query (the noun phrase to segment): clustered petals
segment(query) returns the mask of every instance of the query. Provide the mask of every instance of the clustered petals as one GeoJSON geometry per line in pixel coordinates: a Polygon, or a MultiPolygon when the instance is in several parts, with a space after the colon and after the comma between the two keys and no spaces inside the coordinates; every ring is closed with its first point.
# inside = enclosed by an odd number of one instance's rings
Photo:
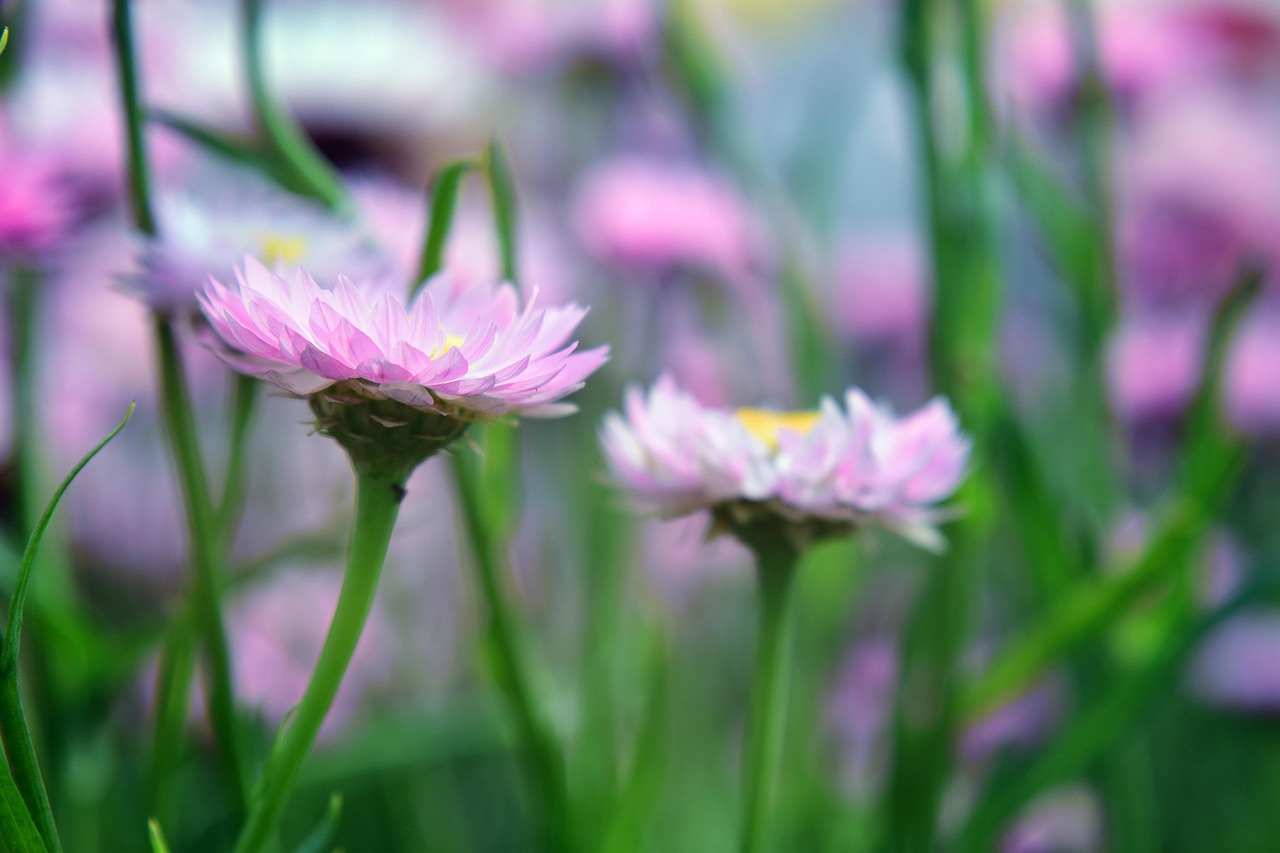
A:
{"type": "Polygon", "coordinates": [[[577,305],[542,309],[535,295],[523,306],[511,285],[458,287],[445,272],[428,283],[407,305],[384,288],[363,287],[340,275],[333,290],[325,290],[304,269],[285,277],[249,257],[231,287],[215,280],[198,297],[211,327],[221,341],[218,353],[238,370],[269,380],[295,395],[308,396],[342,385],[340,392],[374,400],[392,400],[412,408],[476,421],[508,414],[555,416],[572,412],[572,405],[556,402],[581,387],[585,379],[607,359],[607,347],[578,352],[569,337],[586,312],[577,305]]]}
{"type": "Polygon", "coordinates": [[[670,517],[741,504],[760,506],[785,519],[850,524],[875,522],[895,530],[927,547],[941,547],[935,525],[945,516],[934,506],[954,492],[966,474],[970,449],[947,402],[937,398],[912,414],[899,418],[854,387],[846,391],[844,408],[828,396],[814,414],[776,413],[771,431],[762,428],[765,417],[760,410],[733,411],[705,408],[664,375],[647,394],[635,387],[628,391],[623,413],[609,413],[603,424],[601,438],[613,475],[646,509],[670,517]]]}

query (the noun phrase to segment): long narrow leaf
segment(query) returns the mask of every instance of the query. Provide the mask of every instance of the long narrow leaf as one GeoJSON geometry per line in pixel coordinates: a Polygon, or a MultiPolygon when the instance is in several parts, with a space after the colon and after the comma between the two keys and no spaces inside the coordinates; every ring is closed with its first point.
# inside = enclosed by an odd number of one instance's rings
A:
{"type": "Polygon", "coordinates": [[[148,821],[148,834],[152,853],[170,853],[170,851],[158,821],[153,818],[148,821]]]}
{"type": "Polygon", "coordinates": [[[445,244],[450,233],[463,180],[471,172],[479,167],[474,160],[458,160],[446,164],[437,171],[431,185],[429,218],[419,268],[411,289],[411,295],[417,291],[425,281],[442,268],[445,244]]]}
{"type": "Polygon", "coordinates": [[[44,853],[47,849],[38,831],[6,765],[0,760],[0,853],[44,853]]]}
{"type": "Polygon", "coordinates": [[[298,846],[295,853],[330,853],[334,848],[334,843],[342,812],[342,797],[338,794],[333,794],[330,799],[329,805],[324,816],[316,827],[298,846]]]}
{"type": "Polygon", "coordinates": [[[0,55],[3,55],[4,51],[7,46],[9,37],[9,30],[6,25],[0,33],[0,55]]]}
{"type": "Polygon", "coordinates": [[[503,149],[497,140],[492,139],[485,152],[486,173],[490,191],[494,220],[499,246],[502,278],[507,282],[518,283],[518,269],[516,223],[516,200],[512,178],[503,149]]]}
{"type": "Polygon", "coordinates": [[[17,581],[11,601],[5,631],[3,649],[0,653],[0,677],[10,677],[16,670],[23,610],[28,587],[40,543],[62,496],[75,478],[94,456],[106,446],[124,427],[132,417],[135,407],[131,402],[123,420],[104,438],[79,461],[58,487],[39,520],[28,541],[22,560],[17,581]]]}

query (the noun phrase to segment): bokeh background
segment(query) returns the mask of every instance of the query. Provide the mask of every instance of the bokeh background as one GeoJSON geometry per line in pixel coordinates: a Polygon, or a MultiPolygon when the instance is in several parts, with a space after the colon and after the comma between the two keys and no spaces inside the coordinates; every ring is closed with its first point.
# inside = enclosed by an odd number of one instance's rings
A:
{"type": "MultiPolygon", "coordinates": [[[[707,404],[809,408],[855,384],[903,409],[947,393],[977,445],[971,484],[958,498],[947,556],[922,554],[882,532],[822,545],[802,565],[796,657],[772,844],[778,849],[1273,850],[1280,848],[1280,599],[1275,588],[1280,484],[1280,7],[1267,0],[382,0],[270,0],[264,24],[267,77],[277,96],[344,178],[382,258],[407,277],[416,265],[435,170],[500,139],[518,188],[520,288],[589,305],[583,345],[611,344],[612,362],[575,397],[581,411],[569,420],[520,425],[519,521],[510,579],[543,698],[566,750],[576,818],[592,848],[686,851],[734,847],[739,743],[747,702],[756,616],[750,555],[729,539],[705,540],[707,519],[645,520],[608,483],[595,432],[626,386],[669,373],[707,404]]],[[[11,587],[32,504],[138,400],[134,421],[73,484],[50,540],[23,660],[29,712],[67,850],[143,850],[147,816],[159,817],[173,850],[223,849],[228,819],[201,701],[192,700],[187,746],[156,792],[148,781],[155,655],[188,585],[182,508],[159,428],[148,310],[127,287],[140,262],[125,203],[123,134],[104,3],[87,0],[5,0],[11,43],[0,61],[0,275],[9,282],[0,383],[4,586],[11,587]],[[18,433],[38,437],[19,461],[18,433]]],[[[446,467],[433,459],[411,481],[374,618],[285,821],[285,838],[304,837],[336,791],[345,801],[336,843],[345,850],[528,850],[537,824],[484,641],[484,615],[459,552],[459,520],[446,467]]],[[[238,696],[261,760],[276,726],[302,693],[338,591],[352,500],[349,467],[336,443],[309,433],[305,403],[269,394],[251,431],[248,497],[225,602],[238,696]]],[[[254,203],[256,176],[165,126],[165,113],[235,134],[251,129],[235,3],[138,0],[134,8],[160,209],[213,231],[254,203]]],[[[466,183],[446,263],[478,281],[498,276],[499,254],[482,181],[466,183]]],[[[209,457],[225,457],[230,374],[192,339],[187,353],[209,457]]]]}

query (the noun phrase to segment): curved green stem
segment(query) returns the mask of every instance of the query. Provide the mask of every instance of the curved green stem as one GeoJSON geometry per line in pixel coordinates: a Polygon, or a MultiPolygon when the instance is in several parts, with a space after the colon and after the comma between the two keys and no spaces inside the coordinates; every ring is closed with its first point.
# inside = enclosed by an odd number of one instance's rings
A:
{"type": "Polygon", "coordinates": [[[260,781],[247,823],[235,849],[239,853],[255,853],[267,846],[299,770],[331,706],[361,634],[373,602],[403,490],[403,478],[357,471],[357,493],[356,514],[344,581],[330,629],[309,684],[291,722],[284,722],[272,755],[260,781]]]}
{"type": "Polygon", "coordinates": [[[766,546],[754,546],[759,580],[760,620],[752,697],[742,768],[742,794],[743,806],[740,847],[744,853],[753,853],[761,848],[767,824],[769,802],[777,771],[783,737],[789,675],[793,614],[792,600],[797,552],[783,541],[776,540],[766,546]]]}
{"type": "Polygon", "coordinates": [[[540,708],[518,637],[516,618],[503,593],[499,579],[502,559],[496,539],[486,522],[475,471],[470,468],[460,452],[450,456],[459,493],[464,524],[471,548],[480,589],[489,613],[489,637],[498,670],[498,680],[514,715],[528,758],[529,771],[545,803],[548,823],[548,847],[563,851],[570,847],[568,794],[563,755],[553,729],[540,708]]]}
{"type": "Polygon", "coordinates": [[[190,605],[201,635],[208,666],[207,709],[221,757],[233,808],[240,813],[246,801],[243,763],[239,746],[230,659],[221,610],[221,579],[224,557],[221,533],[209,494],[190,398],[173,328],[167,319],[156,318],[155,329],[161,385],[160,394],[164,422],[175,460],[186,513],[191,561],[194,574],[190,605]]]}
{"type": "Polygon", "coordinates": [[[292,189],[312,196],[332,208],[340,208],[346,199],[344,188],[332,168],[292,119],[272,100],[267,86],[262,53],[262,35],[261,28],[264,0],[242,0],[242,38],[251,99],[259,131],[288,171],[294,185],[292,189]]]}
{"type": "Polygon", "coordinates": [[[259,380],[254,377],[237,373],[234,378],[234,385],[226,477],[218,510],[218,522],[226,547],[230,547],[238,528],[243,509],[247,483],[246,452],[251,432],[251,426],[259,395],[259,380]]]}

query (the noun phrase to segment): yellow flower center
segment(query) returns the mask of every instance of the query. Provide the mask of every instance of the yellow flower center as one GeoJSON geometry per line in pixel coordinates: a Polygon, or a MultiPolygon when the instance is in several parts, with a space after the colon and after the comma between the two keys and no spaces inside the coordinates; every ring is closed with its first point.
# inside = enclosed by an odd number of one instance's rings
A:
{"type": "Polygon", "coordinates": [[[265,264],[271,266],[282,263],[288,266],[295,266],[300,264],[308,249],[308,242],[305,237],[294,235],[268,234],[261,239],[261,255],[265,264]]]}
{"type": "Polygon", "coordinates": [[[433,350],[429,355],[433,360],[438,358],[452,349],[460,347],[464,342],[464,338],[460,336],[451,334],[446,334],[445,341],[443,345],[433,350]]]}
{"type": "Polygon", "coordinates": [[[783,430],[804,434],[810,431],[820,418],[820,411],[781,412],[772,410],[753,408],[738,408],[735,413],[739,421],[751,435],[763,443],[773,452],[779,448],[779,433],[783,430]]]}

